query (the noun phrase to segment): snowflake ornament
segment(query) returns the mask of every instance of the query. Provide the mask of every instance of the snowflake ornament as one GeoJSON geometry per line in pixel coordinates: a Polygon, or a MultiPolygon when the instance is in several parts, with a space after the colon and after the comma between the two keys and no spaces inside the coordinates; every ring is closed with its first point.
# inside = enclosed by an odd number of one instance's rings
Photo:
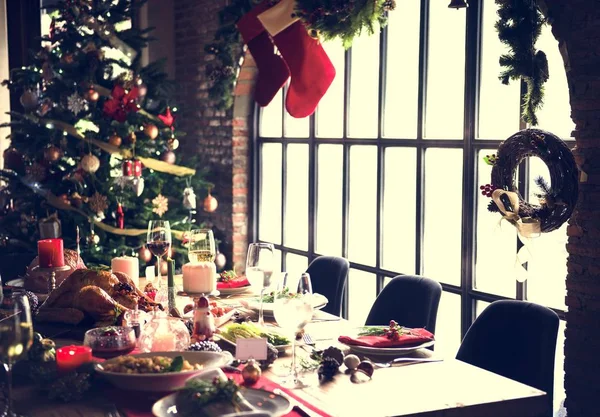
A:
{"type": "Polygon", "coordinates": [[[89,206],[91,210],[97,213],[100,213],[105,211],[108,207],[107,197],[97,192],[95,192],[89,199],[89,206]]]}
{"type": "Polygon", "coordinates": [[[67,106],[70,111],[75,115],[77,115],[82,112],[87,110],[88,106],[87,105],[87,101],[80,96],[76,93],[74,93],[67,98],[67,106]]]}
{"type": "Polygon", "coordinates": [[[157,197],[152,200],[153,207],[152,211],[161,217],[168,211],[168,199],[160,193],[157,197]]]}

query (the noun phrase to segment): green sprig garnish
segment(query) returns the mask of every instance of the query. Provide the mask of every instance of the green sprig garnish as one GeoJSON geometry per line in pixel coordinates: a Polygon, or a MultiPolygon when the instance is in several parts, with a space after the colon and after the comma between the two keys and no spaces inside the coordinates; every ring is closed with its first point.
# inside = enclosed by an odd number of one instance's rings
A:
{"type": "Polygon", "coordinates": [[[234,404],[236,404],[240,398],[239,393],[240,388],[233,379],[221,380],[216,377],[213,381],[209,381],[200,379],[192,379],[186,382],[186,386],[182,389],[194,405],[201,406],[214,401],[228,401],[234,404]]]}
{"type": "MultiPolygon", "coordinates": [[[[298,298],[302,295],[298,293],[291,293],[288,287],[284,287],[281,292],[277,293],[277,299],[285,298],[289,299],[294,298],[298,298]]],[[[270,293],[263,296],[263,300],[261,300],[265,303],[274,303],[275,299],[275,292],[270,292],[270,293]]]]}

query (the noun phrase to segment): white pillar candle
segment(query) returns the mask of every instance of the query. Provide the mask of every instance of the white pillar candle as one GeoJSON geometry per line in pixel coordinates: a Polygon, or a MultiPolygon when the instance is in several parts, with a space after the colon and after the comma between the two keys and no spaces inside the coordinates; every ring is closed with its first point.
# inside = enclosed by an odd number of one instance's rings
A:
{"type": "Polygon", "coordinates": [[[176,350],[176,334],[166,332],[162,333],[157,332],[154,337],[152,344],[152,349],[151,347],[152,352],[168,352],[176,350]]]}
{"type": "Polygon", "coordinates": [[[113,258],[111,262],[111,267],[113,272],[120,272],[124,273],[130,277],[137,287],[139,287],[139,262],[138,258],[134,257],[123,256],[121,257],[113,258]]]}

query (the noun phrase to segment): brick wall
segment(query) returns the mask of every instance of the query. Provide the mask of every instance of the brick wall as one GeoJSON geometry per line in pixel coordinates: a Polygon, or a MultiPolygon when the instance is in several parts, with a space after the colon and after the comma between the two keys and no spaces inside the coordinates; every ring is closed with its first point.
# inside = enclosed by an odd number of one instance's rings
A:
{"type": "MultiPolygon", "coordinates": [[[[209,172],[208,179],[216,185],[212,193],[218,199],[220,207],[213,213],[200,212],[199,217],[212,225],[217,239],[221,240],[220,250],[227,256],[227,268],[234,268],[238,271],[243,271],[248,238],[249,158],[253,106],[251,98],[256,70],[251,56],[245,60],[236,89],[235,107],[227,111],[216,110],[213,103],[208,98],[208,85],[205,73],[206,64],[213,58],[205,54],[204,46],[212,41],[218,26],[218,13],[226,3],[222,0],[178,0],[173,2],[175,37],[175,78],[179,85],[178,102],[180,106],[179,120],[181,129],[188,134],[182,141],[181,152],[198,153],[203,161],[199,169],[206,168],[209,172]]],[[[202,200],[206,195],[198,196],[202,200]]]]}

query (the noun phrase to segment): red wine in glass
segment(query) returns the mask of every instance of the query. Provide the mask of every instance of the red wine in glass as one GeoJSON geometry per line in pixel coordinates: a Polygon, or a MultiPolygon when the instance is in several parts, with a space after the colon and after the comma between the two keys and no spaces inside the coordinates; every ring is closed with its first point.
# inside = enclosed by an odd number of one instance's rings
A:
{"type": "Polygon", "coordinates": [[[155,241],[151,242],[148,242],[146,245],[147,247],[153,255],[157,257],[161,257],[165,255],[168,251],[170,247],[171,243],[166,241],[155,241]]]}

